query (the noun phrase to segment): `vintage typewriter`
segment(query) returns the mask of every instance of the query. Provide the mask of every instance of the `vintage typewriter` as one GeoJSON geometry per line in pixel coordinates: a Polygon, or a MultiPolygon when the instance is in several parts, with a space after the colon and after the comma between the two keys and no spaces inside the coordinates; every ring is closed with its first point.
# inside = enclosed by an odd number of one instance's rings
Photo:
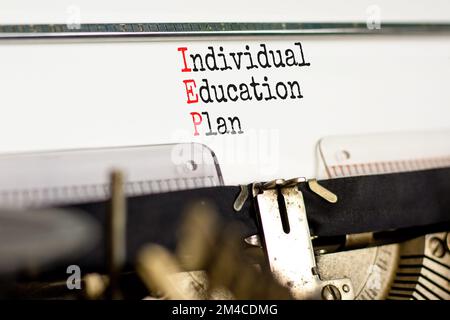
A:
{"type": "Polygon", "coordinates": [[[155,16],[149,21],[116,23],[83,21],[83,6],[69,6],[64,23],[1,23],[0,28],[0,104],[2,108],[0,165],[0,297],[6,299],[165,299],[450,300],[450,94],[447,88],[450,78],[450,25],[439,22],[380,22],[378,6],[367,7],[367,22],[214,22],[162,22],[155,16]]]}

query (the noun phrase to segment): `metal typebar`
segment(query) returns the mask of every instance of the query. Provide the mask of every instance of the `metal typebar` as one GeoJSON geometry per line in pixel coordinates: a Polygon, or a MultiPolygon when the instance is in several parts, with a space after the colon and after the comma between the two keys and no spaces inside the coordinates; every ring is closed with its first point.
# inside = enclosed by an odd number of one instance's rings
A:
{"type": "Polygon", "coordinates": [[[350,35],[361,34],[379,35],[396,34],[450,33],[450,24],[397,23],[389,23],[383,24],[378,28],[373,28],[365,23],[305,23],[287,22],[285,23],[120,23],[98,24],[82,24],[78,25],[64,24],[11,25],[0,25],[0,40],[40,39],[93,38],[139,38],[152,39],[165,38],[206,37],[250,36],[329,35],[346,34],[350,35]]]}

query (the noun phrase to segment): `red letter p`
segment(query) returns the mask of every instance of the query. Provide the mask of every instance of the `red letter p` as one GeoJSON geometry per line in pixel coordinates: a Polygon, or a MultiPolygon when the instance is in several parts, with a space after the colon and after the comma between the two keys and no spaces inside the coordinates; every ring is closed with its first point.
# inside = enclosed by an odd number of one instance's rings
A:
{"type": "Polygon", "coordinates": [[[199,125],[202,123],[202,115],[197,112],[191,112],[192,120],[194,125],[195,133],[194,131],[194,136],[198,136],[199,135],[197,127],[199,125]]]}

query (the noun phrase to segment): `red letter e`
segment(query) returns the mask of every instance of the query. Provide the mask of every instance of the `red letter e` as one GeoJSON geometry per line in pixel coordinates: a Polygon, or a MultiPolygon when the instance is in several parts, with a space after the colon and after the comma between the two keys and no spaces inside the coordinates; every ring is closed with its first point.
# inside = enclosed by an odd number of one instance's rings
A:
{"type": "Polygon", "coordinates": [[[194,80],[190,79],[191,80],[183,80],[184,83],[186,88],[187,98],[187,103],[189,104],[198,102],[198,94],[194,93],[193,89],[196,88],[196,84],[194,80]]]}

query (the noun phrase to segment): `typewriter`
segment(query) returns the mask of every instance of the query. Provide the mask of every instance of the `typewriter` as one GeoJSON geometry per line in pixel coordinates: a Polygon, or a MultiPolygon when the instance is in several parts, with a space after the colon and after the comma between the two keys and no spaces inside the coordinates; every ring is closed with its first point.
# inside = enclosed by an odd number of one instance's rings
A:
{"type": "Polygon", "coordinates": [[[450,300],[450,90],[450,24],[444,23],[446,10],[434,10],[425,18],[420,10],[382,19],[383,8],[391,15],[395,5],[385,2],[332,18],[318,14],[323,11],[313,5],[309,13],[302,10],[309,5],[301,1],[290,6],[264,2],[191,5],[177,0],[154,8],[147,4],[140,10],[111,9],[109,19],[102,17],[92,4],[80,1],[61,10],[54,7],[19,20],[14,14],[20,9],[17,4],[1,4],[0,26],[0,103],[3,111],[0,128],[0,297],[4,299],[161,300],[169,299],[428,300],[450,300]],[[231,13],[229,7],[242,8],[242,13],[231,13]]]}

